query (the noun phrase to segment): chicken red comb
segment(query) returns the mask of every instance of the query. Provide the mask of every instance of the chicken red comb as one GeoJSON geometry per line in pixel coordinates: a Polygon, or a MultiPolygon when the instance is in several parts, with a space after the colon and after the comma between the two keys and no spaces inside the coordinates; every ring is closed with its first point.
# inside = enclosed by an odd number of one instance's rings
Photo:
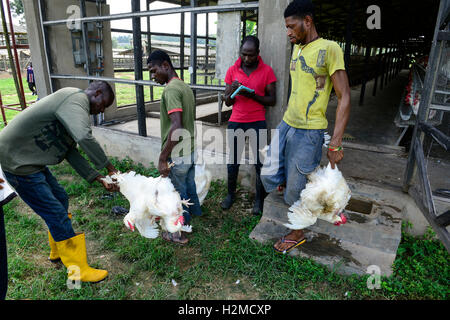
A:
{"type": "Polygon", "coordinates": [[[347,221],[347,220],[346,216],[342,213],[338,216],[340,216],[341,220],[340,222],[335,222],[334,224],[335,226],[339,226],[346,223],[347,221]]]}
{"type": "Polygon", "coordinates": [[[176,226],[178,223],[179,222],[180,222],[182,226],[184,223],[184,217],[183,215],[181,216],[175,221],[174,225],[176,226]]]}
{"type": "Polygon", "coordinates": [[[131,230],[134,232],[135,230],[134,226],[128,221],[127,222],[131,230]]]}

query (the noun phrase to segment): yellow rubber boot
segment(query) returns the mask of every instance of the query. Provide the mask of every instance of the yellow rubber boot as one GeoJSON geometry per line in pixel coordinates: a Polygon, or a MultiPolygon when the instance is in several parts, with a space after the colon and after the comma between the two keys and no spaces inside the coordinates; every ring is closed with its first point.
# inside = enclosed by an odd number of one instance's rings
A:
{"type": "Polygon", "coordinates": [[[48,231],[48,236],[50,248],[51,250],[48,259],[49,260],[54,263],[60,261],[60,257],[57,248],[56,243],[51,235],[50,231],[48,231]]]}
{"type": "Polygon", "coordinates": [[[87,262],[87,257],[85,239],[85,234],[82,233],[63,241],[56,242],[58,252],[63,263],[68,269],[68,277],[71,281],[94,282],[102,281],[108,274],[107,270],[95,269],[90,267],[87,262]]]}
{"type": "MultiPolygon", "coordinates": [[[[50,248],[51,249],[50,254],[48,258],[51,262],[55,263],[59,261],[60,261],[60,259],[56,244],[50,232],[48,230],[48,236],[50,248]]],[[[72,215],[73,214],[69,213],[68,214],[69,219],[72,219],[72,215]]]]}

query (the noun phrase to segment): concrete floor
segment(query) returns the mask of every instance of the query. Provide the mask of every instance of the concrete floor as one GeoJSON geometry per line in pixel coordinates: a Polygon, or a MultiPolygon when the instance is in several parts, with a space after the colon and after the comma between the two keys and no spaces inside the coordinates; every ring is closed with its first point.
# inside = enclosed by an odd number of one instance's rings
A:
{"type": "MultiPolygon", "coordinates": [[[[359,106],[361,86],[352,87],[351,92],[351,103],[352,107],[348,124],[345,133],[354,138],[353,142],[375,144],[394,145],[401,133],[401,129],[395,126],[394,121],[397,114],[402,93],[407,84],[409,71],[404,69],[398,76],[394,78],[381,90],[379,89],[380,79],[378,79],[377,90],[376,96],[372,96],[374,80],[368,82],[366,86],[364,101],[363,105],[359,106]]],[[[337,98],[334,94],[330,99],[327,111],[327,118],[329,121],[328,132],[331,134],[334,128],[335,116],[337,105],[337,98]]]]}

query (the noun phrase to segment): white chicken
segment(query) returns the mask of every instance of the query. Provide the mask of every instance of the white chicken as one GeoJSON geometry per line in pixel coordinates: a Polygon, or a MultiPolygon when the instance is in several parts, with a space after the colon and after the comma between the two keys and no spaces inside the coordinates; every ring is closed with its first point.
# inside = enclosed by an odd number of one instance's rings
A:
{"type": "Polygon", "coordinates": [[[191,232],[193,227],[184,225],[183,209],[182,204],[188,206],[192,204],[187,200],[182,200],[169,178],[157,177],[159,178],[146,177],[131,171],[127,173],[119,173],[105,178],[108,183],[115,183],[120,187],[120,191],[127,199],[130,203],[130,208],[129,212],[123,219],[125,226],[133,232],[136,228],[142,236],[153,239],[158,237],[159,233],[158,226],[158,222],[162,229],[172,233],[182,231],[191,232]]]}
{"type": "Polygon", "coordinates": [[[200,205],[202,204],[209,190],[212,178],[211,172],[205,168],[205,163],[202,165],[195,165],[195,182],[200,205]]]}
{"type": "Polygon", "coordinates": [[[351,196],[351,192],[341,172],[336,168],[332,169],[330,164],[326,167],[318,168],[308,176],[309,181],[300,194],[300,199],[289,208],[288,217],[290,223],[284,225],[291,229],[298,230],[306,228],[316,223],[317,219],[325,220],[338,226],[342,224],[346,223],[347,219],[343,213],[344,208],[346,207],[351,196]]]}

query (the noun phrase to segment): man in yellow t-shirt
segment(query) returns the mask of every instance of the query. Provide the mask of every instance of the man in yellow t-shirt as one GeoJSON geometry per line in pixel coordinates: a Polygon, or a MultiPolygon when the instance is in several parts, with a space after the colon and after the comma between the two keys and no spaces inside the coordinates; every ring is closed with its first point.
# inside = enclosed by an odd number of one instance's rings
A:
{"type": "MultiPolygon", "coordinates": [[[[305,188],[307,177],[320,163],[324,138],[324,132],[327,128],[328,123],[325,115],[332,87],[334,87],[338,101],[334,131],[328,149],[327,156],[333,169],[343,159],[342,138],[348,121],[350,110],[350,89],[344,63],[342,50],[336,42],[320,38],[314,24],[314,8],[310,0],[293,0],[286,9],[284,13],[287,34],[294,46],[290,66],[291,84],[291,92],[287,110],[273,137],[261,174],[262,181],[267,192],[273,192],[278,186],[286,184],[284,199],[287,204],[291,205],[300,198],[301,191],[305,188]]],[[[288,252],[306,241],[302,230],[294,230],[287,235],[283,237],[273,246],[277,252],[288,252]]]]}

